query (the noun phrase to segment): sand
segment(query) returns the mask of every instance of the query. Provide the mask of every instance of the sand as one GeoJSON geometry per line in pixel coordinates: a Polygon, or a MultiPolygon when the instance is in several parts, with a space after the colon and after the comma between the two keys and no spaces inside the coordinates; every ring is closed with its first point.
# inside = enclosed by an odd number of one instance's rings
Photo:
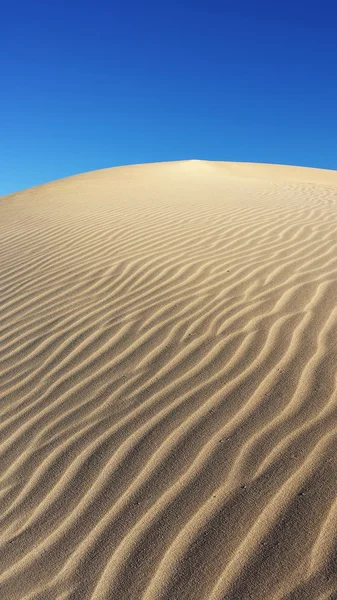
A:
{"type": "Polygon", "coordinates": [[[101,170],[65,179],[0,198],[0,360],[1,368],[0,391],[0,598],[39,600],[196,600],[337,599],[337,172],[293,167],[199,161],[184,161],[101,170]]]}

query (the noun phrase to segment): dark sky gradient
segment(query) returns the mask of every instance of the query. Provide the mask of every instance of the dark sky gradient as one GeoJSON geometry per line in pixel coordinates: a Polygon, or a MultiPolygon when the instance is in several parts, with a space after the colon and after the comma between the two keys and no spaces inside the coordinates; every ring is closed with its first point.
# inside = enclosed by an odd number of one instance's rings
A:
{"type": "Polygon", "coordinates": [[[292,164],[337,169],[337,2],[285,1],[281,2],[223,1],[138,2],[39,0],[3,0],[0,4],[0,110],[0,195],[80,172],[124,164],[193,158],[292,164]]]}

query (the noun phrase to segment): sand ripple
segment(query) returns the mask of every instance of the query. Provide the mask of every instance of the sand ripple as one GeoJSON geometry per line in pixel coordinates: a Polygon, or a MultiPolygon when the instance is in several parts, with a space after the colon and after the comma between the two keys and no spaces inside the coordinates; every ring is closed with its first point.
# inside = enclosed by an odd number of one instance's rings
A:
{"type": "Polygon", "coordinates": [[[0,199],[0,371],[0,597],[6,599],[53,600],[198,600],[337,599],[337,172],[261,165],[185,161],[98,171],[58,181],[0,199]]]}

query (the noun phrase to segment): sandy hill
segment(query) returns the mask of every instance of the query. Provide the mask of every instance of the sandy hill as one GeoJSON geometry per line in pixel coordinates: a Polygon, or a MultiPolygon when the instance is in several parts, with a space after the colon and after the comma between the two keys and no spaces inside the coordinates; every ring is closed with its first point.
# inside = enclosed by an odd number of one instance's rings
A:
{"type": "Polygon", "coordinates": [[[0,598],[39,600],[333,600],[337,593],[337,172],[270,165],[186,161],[109,169],[76,176],[0,198],[0,570],[0,598]]]}

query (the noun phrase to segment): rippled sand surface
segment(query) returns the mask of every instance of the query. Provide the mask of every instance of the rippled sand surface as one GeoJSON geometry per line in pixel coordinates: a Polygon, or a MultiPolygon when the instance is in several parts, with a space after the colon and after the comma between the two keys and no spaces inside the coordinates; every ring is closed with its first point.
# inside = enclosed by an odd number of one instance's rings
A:
{"type": "Polygon", "coordinates": [[[185,161],[109,169],[80,175],[0,198],[0,597],[6,600],[336,600],[337,594],[337,172],[258,164],[185,161]]]}

